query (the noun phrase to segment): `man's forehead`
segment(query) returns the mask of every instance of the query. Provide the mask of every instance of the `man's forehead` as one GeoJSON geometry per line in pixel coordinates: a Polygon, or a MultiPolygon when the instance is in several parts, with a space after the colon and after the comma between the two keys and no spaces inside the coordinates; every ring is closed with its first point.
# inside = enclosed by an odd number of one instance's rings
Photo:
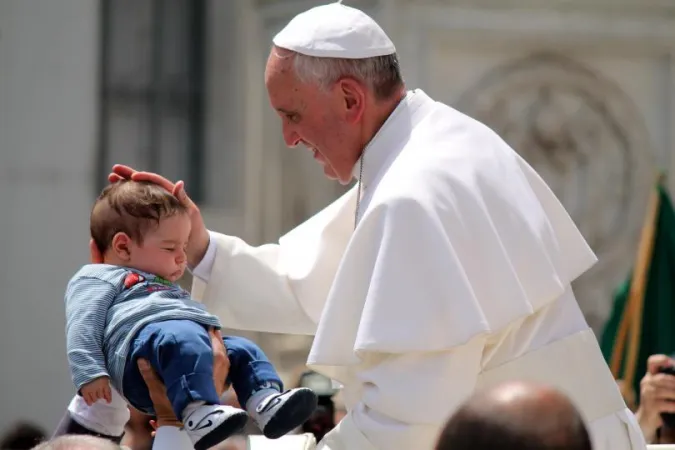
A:
{"type": "Polygon", "coordinates": [[[270,95],[272,106],[279,113],[287,115],[301,113],[305,112],[307,106],[307,102],[302,98],[302,94],[295,93],[295,95],[291,94],[286,96],[274,98],[270,95]]]}
{"type": "Polygon", "coordinates": [[[281,53],[286,50],[273,47],[270,53],[267,63],[265,73],[266,80],[277,79],[281,77],[293,76],[293,69],[292,65],[293,57],[292,53],[281,53]]]}
{"type": "Polygon", "coordinates": [[[266,85],[270,101],[273,108],[280,112],[285,113],[296,112],[301,109],[304,103],[304,96],[307,96],[305,87],[294,75],[282,74],[278,73],[267,77],[266,85]]]}

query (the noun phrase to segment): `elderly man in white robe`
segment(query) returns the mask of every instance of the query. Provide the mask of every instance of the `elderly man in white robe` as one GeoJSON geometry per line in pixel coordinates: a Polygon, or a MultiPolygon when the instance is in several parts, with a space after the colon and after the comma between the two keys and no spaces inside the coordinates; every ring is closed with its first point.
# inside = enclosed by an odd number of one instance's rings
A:
{"type": "Polygon", "coordinates": [[[161,183],[191,208],[194,228],[187,254],[195,275],[193,294],[229,328],[315,335],[307,365],[342,385],[349,414],[318,445],[323,450],[392,450],[431,449],[445,420],[474,390],[514,379],[543,383],[560,389],[572,399],[588,423],[596,450],[645,449],[640,429],[621,396],[572,292],[571,283],[597,261],[595,256],[558,200],[537,173],[488,127],[417,90],[406,91],[393,43],[381,28],[363,12],[338,3],[313,8],[295,17],[275,38],[264,75],[271,105],[281,118],[283,137],[290,148],[302,144],[309,148],[327,176],[345,184],[356,178],[356,187],[273,244],[254,247],[233,236],[207,231],[197,208],[186,195],[183,183],[173,184],[159,176],[116,165],[110,179],[130,178],[161,183]]]}

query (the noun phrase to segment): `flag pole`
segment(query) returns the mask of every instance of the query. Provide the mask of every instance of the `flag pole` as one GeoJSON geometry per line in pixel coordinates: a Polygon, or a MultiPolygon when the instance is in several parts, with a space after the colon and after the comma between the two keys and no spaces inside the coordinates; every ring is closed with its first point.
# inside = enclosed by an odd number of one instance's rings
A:
{"type": "Polygon", "coordinates": [[[656,185],[650,196],[646,218],[642,229],[632,277],[628,299],[624,310],[614,351],[612,355],[611,364],[612,373],[617,377],[621,367],[623,351],[627,341],[628,347],[626,353],[626,360],[624,366],[624,376],[625,388],[635,395],[632,391],[640,345],[640,339],[642,328],[642,319],[645,289],[654,245],[658,212],[660,204],[660,196],[659,189],[666,177],[660,173],[656,181],[656,185]]]}

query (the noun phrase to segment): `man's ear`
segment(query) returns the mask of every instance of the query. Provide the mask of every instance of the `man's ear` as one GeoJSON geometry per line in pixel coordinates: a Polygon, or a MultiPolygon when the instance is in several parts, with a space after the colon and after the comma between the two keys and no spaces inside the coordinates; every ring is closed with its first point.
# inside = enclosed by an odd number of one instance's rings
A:
{"type": "Polygon", "coordinates": [[[131,245],[131,239],[126,233],[122,232],[118,232],[113,237],[111,245],[111,249],[115,254],[119,258],[123,261],[128,261],[131,256],[130,243],[131,245]]]}
{"type": "Polygon", "coordinates": [[[347,121],[351,123],[355,123],[359,121],[365,109],[366,95],[365,87],[361,83],[354,79],[345,77],[341,79],[337,82],[344,105],[347,121]]]}

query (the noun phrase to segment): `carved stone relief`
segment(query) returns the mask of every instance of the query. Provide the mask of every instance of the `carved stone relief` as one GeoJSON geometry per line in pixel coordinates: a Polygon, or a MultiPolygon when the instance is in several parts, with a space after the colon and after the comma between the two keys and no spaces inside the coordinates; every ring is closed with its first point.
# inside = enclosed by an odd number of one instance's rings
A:
{"type": "MultiPolygon", "coordinates": [[[[542,53],[528,56],[492,69],[461,95],[456,105],[462,111],[490,126],[537,170],[562,202],[599,258],[599,263],[575,284],[575,290],[583,308],[598,300],[590,297],[605,296],[608,302],[615,280],[620,279],[632,262],[637,236],[643,220],[644,206],[653,172],[652,154],[643,121],[630,99],[613,83],[571,59],[557,54],[542,53]]],[[[590,314],[589,321],[598,330],[604,318],[590,314]]]]}

